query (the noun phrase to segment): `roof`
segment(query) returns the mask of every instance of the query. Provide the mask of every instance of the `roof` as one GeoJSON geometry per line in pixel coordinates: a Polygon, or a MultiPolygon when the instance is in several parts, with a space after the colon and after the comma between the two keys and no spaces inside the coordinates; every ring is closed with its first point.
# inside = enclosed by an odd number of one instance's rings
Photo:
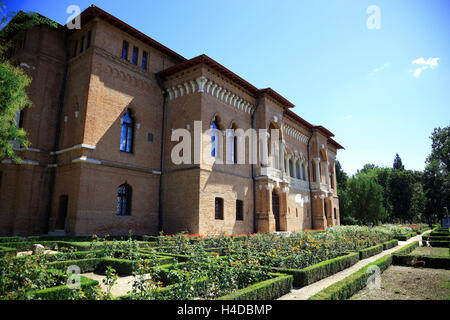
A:
{"type": "Polygon", "coordinates": [[[245,80],[240,77],[225,67],[217,62],[206,55],[202,53],[202,55],[190,59],[161,71],[157,75],[162,78],[164,78],[172,75],[196,65],[203,64],[208,66],[216,71],[221,73],[255,95],[259,94],[259,89],[258,89],[245,80]]]}
{"type": "Polygon", "coordinates": [[[286,112],[285,114],[292,118],[294,120],[305,126],[309,129],[315,128],[314,127],[314,125],[313,125],[299,116],[297,114],[290,110],[286,110],[286,112]]]}
{"type": "Polygon", "coordinates": [[[333,145],[338,149],[346,149],[338,143],[333,139],[332,138],[328,138],[328,143],[332,144],[333,145]]]}
{"type": "Polygon", "coordinates": [[[294,105],[271,88],[268,88],[260,90],[233,72],[205,54],[203,54],[198,56],[191,59],[170,67],[164,70],[160,71],[157,75],[162,78],[168,77],[181,71],[200,64],[204,64],[216,71],[224,75],[231,80],[235,82],[256,96],[256,95],[261,94],[266,94],[270,96],[282,105],[287,108],[293,108],[294,105]]]}
{"type": "Polygon", "coordinates": [[[187,59],[153,39],[124,22],[101,9],[95,5],[91,5],[81,13],[81,21],[82,25],[87,23],[96,17],[97,17],[111,24],[121,30],[127,33],[141,41],[175,59],[176,61],[181,62],[187,59]]]}
{"type": "Polygon", "coordinates": [[[328,138],[336,136],[334,134],[324,127],[320,125],[318,126],[314,126],[315,129],[320,131],[324,133],[328,138]]]}

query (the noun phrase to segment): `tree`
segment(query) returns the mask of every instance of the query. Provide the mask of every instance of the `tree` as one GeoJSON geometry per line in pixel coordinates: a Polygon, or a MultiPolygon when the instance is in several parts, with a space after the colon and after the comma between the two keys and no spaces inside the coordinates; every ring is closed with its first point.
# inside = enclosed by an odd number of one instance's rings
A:
{"type": "Polygon", "coordinates": [[[426,166],[423,177],[425,194],[427,198],[425,213],[427,219],[430,223],[436,219],[436,218],[440,220],[444,217],[450,204],[450,179],[449,175],[450,155],[450,126],[442,128],[435,128],[431,136],[432,144],[432,151],[426,161],[426,166]]]}
{"type": "Polygon", "coordinates": [[[358,224],[371,222],[375,224],[386,217],[386,212],[383,206],[383,188],[377,183],[374,175],[369,173],[363,173],[353,177],[348,180],[346,195],[348,199],[347,209],[350,216],[357,220],[358,224]]]}
{"type": "Polygon", "coordinates": [[[391,173],[388,183],[389,187],[389,199],[392,206],[392,216],[402,221],[409,220],[413,219],[411,211],[413,192],[414,177],[411,171],[400,170],[395,168],[391,173]]]}
{"type": "Polygon", "coordinates": [[[357,175],[371,172],[377,168],[379,168],[376,165],[372,164],[365,164],[361,170],[357,170],[356,176],[357,175]]]}
{"type": "Polygon", "coordinates": [[[403,170],[405,169],[403,163],[402,165],[402,161],[399,155],[398,154],[397,152],[393,163],[393,169],[396,170],[403,170]]]}
{"type": "Polygon", "coordinates": [[[31,103],[25,91],[25,87],[27,87],[32,80],[21,71],[23,70],[13,67],[9,62],[5,61],[0,63],[0,159],[9,158],[16,162],[20,162],[20,159],[15,154],[12,141],[17,141],[21,146],[28,147],[29,143],[26,138],[26,132],[21,128],[19,128],[15,120],[17,112],[31,105],[31,103]]]}
{"type": "Polygon", "coordinates": [[[335,165],[336,172],[336,176],[337,188],[343,190],[345,190],[347,185],[348,176],[347,173],[344,172],[340,163],[338,160],[336,160],[335,165]]]}
{"type": "Polygon", "coordinates": [[[20,162],[20,158],[15,154],[13,144],[15,143],[19,144],[23,147],[28,147],[29,143],[26,138],[26,134],[24,130],[18,126],[16,115],[23,109],[31,106],[31,102],[28,97],[25,91],[26,87],[31,83],[31,78],[26,75],[22,70],[11,65],[7,58],[8,50],[13,47],[11,39],[18,31],[30,29],[35,26],[45,24],[51,27],[57,27],[57,23],[36,13],[26,13],[21,11],[17,13],[4,11],[5,5],[0,1],[0,10],[1,14],[0,23],[0,27],[4,27],[0,30],[0,160],[8,158],[17,163],[20,162]]]}

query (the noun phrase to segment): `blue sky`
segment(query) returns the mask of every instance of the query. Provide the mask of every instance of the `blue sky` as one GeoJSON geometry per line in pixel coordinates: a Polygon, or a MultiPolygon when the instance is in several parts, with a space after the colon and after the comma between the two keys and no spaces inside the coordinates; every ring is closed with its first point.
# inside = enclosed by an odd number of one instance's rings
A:
{"type": "Polygon", "coordinates": [[[36,11],[65,25],[68,15],[65,10],[69,5],[76,4],[83,10],[91,4],[95,4],[187,58],[205,53],[259,88],[271,87],[296,105],[294,111],[309,122],[325,126],[336,135],[335,139],[346,148],[337,155],[346,173],[353,174],[366,163],[391,166],[397,151],[407,169],[423,170],[426,158],[431,149],[430,136],[434,127],[450,125],[450,2],[445,0],[348,1],[316,0],[301,1],[297,0],[267,1],[261,0],[209,0],[109,1],[82,0],[37,1],[5,0],[8,10],[36,11]],[[365,23],[371,15],[365,11],[372,4],[380,9],[381,25],[379,29],[369,29],[365,23]]]}

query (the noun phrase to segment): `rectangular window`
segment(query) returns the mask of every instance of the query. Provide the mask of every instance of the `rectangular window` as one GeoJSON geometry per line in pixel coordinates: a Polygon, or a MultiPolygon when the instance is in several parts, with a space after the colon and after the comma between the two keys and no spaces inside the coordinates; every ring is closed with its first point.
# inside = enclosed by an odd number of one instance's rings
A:
{"type": "Polygon", "coordinates": [[[223,199],[221,198],[215,198],[215,219],[218,220],[224,220],[223,199]]]}
{"type": "Polygon", "coordinates": [[[241,200],[236,200],[236,220],[239,221],[243,221],[243,201],[241,200]]]}
{"type": "Polygon", "coordinates": [[[123,42],[122,59],[127,61],[128,59],[128,53],[129,43],[127,41],[123,41],[123,42]]]}
{"type": "Polygon", "coordinates": [[[82,36],[80,42],[80,53],[82,53],[84,49],[84,40],[85,40],[84,36],[82,36]]]}
{"type": "Polygon", "coordinates": [[[74,51],[73,56],[74,58],[77,54],[77,51],[78,41],[76,40],[74,44],[74,51]]]}
{"type": "Polygon", "coordinates": [[[141,66],[143,70],[147,70],[148,60],[148,53],[145,51],[143,51],[142,60],[142,64],[141,66]]]}
{"type": "Polygon", "coordinates": [[[93,32],[89,31],[88,34],[86,46],[86,50],[87,49],[90,47],[91,41],[91,33],[93,32]]]}
{"type": "Polygon", "coordinates": [[[138,55],[139,49],[135,46],[134,45],[133,50],[132,63],[135,65],[137,65],[138,59],[138,55]]]}

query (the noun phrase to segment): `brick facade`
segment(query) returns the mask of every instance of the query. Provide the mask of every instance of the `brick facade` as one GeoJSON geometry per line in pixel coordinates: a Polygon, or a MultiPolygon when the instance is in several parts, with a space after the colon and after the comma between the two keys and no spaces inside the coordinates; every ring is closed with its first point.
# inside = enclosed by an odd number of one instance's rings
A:
{"type": "MultiPolygon", "coordinates": [[[[1,208],[0,235],[21,235],[40,234],[62,229],[71,235],[112,234],[157,234],[161,229],[166,233],[187,232],[205,234],[293,231],[339,224],[339,211],[334,164],[337,150],[343,148],[332,139],[332,133],[320,126],[312,125],[291,111],[293,105],[271,89],[259,90],[204,54],[189,61],[93,5],[81,14],[81,30],[70,31],[61,25],[57,30],[42,26],[16,34],[15,39],[26,39],[24,46],[15,50],[10,62],[21,66],[34,79],[28,91],[33,107],[24,112],[24,126],[32,146],[28,149],[16,149],[24,161],[19,166],[6,159],[0,165],[0,198],[1,208]],[[259,147],[257,164],[221,164],[211,161],[211,137],[204,132],[215,120],[221,133],[228,129],[277,129],[280,137],[280,150],[277,155],[267,149],[268,165],[261,162],[265,151],[259,147]],[[202,150],[206,150],[198,163],[175,164],[170,155],[179,141],[171,141],[173,130],[184,128],[194,135],[195,122],[201,123],[203,131],[200,135],[202,150]],[[119,151],[123,118],[128,109],[134,119],[132,152],[119,151]],[[130,215],[117,215],[118,190],[123,184],[131,187],[130,215]],[[223,202],[223,219],[215,218],[216,198],[223,202]],[[124,40],[129,44],[127,60],[121,59],[124,40]],[[144,50],[148,58],[146,71],[141,66],[144,50]],[[136,66],[132,60],[134,47],[139,49],[136,66]],[[242,207],[242,219],[237,219],[238,200],[242,207]]],[[[226,158],[230,155],[225,142],[219,146],[226,158]]],[[[192,140],[191,152],[194,159],[194,144],[192,140]]]]}

